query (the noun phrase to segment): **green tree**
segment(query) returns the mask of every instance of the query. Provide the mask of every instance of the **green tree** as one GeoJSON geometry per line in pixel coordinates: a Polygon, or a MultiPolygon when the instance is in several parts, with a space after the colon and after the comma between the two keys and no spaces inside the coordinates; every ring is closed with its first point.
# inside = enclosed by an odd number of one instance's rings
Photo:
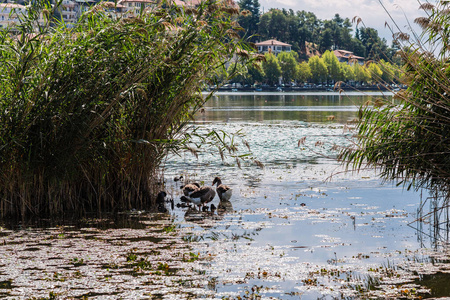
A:
{"type": "Polygon", "coordinates": [[[327,67],[328,75],[328,79],[334,82],[334,81],[341,80],[342,78],[341,70],[339,61],[334,52],[327,50],[322,56],[322,58],[327,67]]]}
{"type": "Polygon", "coordinates": [[[355,75],[353,67],[350,64],[343,62],[339,64],[340,70],[341,75],[342,73],[342,80],[345,81],[354,81],[355,79],[355,75]]]}
{"type": "Polygon", "coordinates": [[[294,52],[282,52],[278,54],[277,58],[279,62],[281,68],[283,80],[285,84],[290,84],[297,76],[297,70],[298,72],[297,66],[298,64],[295,58],[294,52]]]}
{"type": "Polygon", "coordinates": [[[307,62],[303,62],[297,65],[297,75],[296,79],[299,83],[303,83],[309,81],[312,77],[311,69],[308,63],[307,62]]]}
{"type": "Polygon", "coordinates": [[[363,66],[357,63],[353,63],[352,65],[353,69],[354,77],[355,75],[354,80],[360,84],[369,82],[371,78],[369,73],[365,66],[363,66]]]}
{"type": "Polygon", "coordinates": [[[272,10],[268,13],[271,17],[270,18],[269,29],[269,34],[268,38],[276,38],[283,42],[290,41],[289,34],[287,18],[286,16],[281,10],[277,9],[270,9],[272,10]]]}
{"type": "Polygon", "coordinates": [[[261,63],[256,63],[248,66],[248,75],[249,73],[248,80],[245,82],[248,84],[260,83],[264,81],[265,77],[265,74],[261,63]]]}
{"type": "Polygon", "coordinates": [[[241,63],[233,63],[232,65],[231,63],[227,70],[227,73],[230,74],[234,73],[235,75],[230,80],[231,83],[238,83],[242,84],[245,83],[249,76],[248,71],[246,66],[241,63]]]}
{"type": "Polygon", "coordinates": [[[373,83],[380,82],[382,78],[382,75],[383,73],[377,63],[370,63],[368,67],[368,71],[370,74],[372,84],[373,83]]]}
{"type": "Polygon", "coordinates": [[[265,61],[262,63],[264,71],[268,84],[273,85],[278,83],[280,78],[282,75],[282,71],[279,63],[277,58],[274,54],[270,53],[266,53],[265,56],[265,61]]]}
{"type": "Polygon", "coordinates": [[[399,82],[400,78],[400,73],[398,67],[393,65],[389,62],[384,60],[380,60],[379,65],[382,72],[382,76],[381,79],[383,83],[390,84],[394,83],[399,82]]]}
{"type": "Polygon", "coordinates": [[[305,53],[306,49],[306,42],[314,42],[318,41],[318,38],[321,26],[321,21],[317,18],[315,14],[311,12],[302,11],[298,11],[296,14],[299,25],[298,26],[297,32],[294,36],[296,37],[300,52],[305,53]]]}
{"type": "Polygon", "coordinates": [[[333,33],[332,29],[328,28],[324,28],[320,34],[318,42],[320,52],[324,52],[327,50],[331,49],[331,48],[333,44],[333,33]]]}
{"type": "Polygon", "coordinates": [[[260,21],[260,4],[258,0],[241,0],[238,2],[239,8],[240,6],[241,13],[238,19],[239,24],[245,29],[245,35],[249,37],[252,36],[251,41],[255,41],[258,39],[254,35],[258,33],[258,25],[260,21]]]}
{"type": "Polygon", "coordinates": [[[316,83],[321,83],[325,81],[327,77],[328,71],[327,67],[323,60],[317,56],[312,56],[308,61],[308,65],[309,65],[312,76],[312,81],[316,83]]]}
{"type": "Polygon", "coordinates": [[[358,38],[365,47],[365,52],[363,56],[367,59],[371,60],[375,60],[377,61],[383,58],[386,58],[386,55],[389,51],[385,39],[381,39],[378,34],[378,31],[372,28],[361,28],[359,31],[359,36],[358,38]]]}

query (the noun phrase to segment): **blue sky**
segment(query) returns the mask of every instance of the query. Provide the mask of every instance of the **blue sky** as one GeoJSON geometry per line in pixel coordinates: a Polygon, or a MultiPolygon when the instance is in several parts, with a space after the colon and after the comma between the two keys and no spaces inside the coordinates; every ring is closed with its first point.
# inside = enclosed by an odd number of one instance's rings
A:
{"type": "MultiPolygon", "coordinates": [[[[282,8],[293,9],[294,11],[303,10],[313,12],[318,18],[323,20],[328,19],[332,19],[337,12],[342,17],[352,19],[356,16],[361,17],[366,26],[374,28],[378,30],[380,36],[385,38],[389,41],[392,40],[390,31],[385,26],[385,21],[392,25],[392,22],[380,3],[379,0],[259,0],[262,9],[266,11],[270,8],[282,8]]],[[[414,19],[422,15],[421,11],[418,9],[420,5],[419,1],[415,0],[381,0],[382,2],[389,11],[394,19],[400,26],[403,31],[408,31],[407,26],[406,18],[413,24],[414,19]]],[[[432,0],[429,2],[435,2],[432,0]]],[[[417,27],[413,27],[417,30],[417,27]]]]}

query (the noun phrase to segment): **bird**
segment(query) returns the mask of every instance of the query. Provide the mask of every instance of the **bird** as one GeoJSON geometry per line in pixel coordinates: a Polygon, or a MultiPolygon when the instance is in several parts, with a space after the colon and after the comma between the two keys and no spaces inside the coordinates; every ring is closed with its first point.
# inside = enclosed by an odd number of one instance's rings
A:
{"type": "Polygon", "coordinates": [[[229,201],[232,195],[232,189],[226,185],[224,185],[219,177],[215,177],[212,184],[214,186],[216,183],[217,185],[216,190],[219,197],[220,201],[229,201]]]}
{"type": "Polygon", "coordinates": [[[200,207],[212,201],[215,197],[216,193],[213,188],[208,186],[204,186],[204,187],[199,188],[193,192],[188,196],[182,196],[180,200],[183,202],[188,203],[192,203],[200,207]]]}
{"type": "Polygon", "coordinates": [[[172,179],[176,182],[181,181],[183,181],[183,175],[178,176],[180,177],[177,176],[173,178],[175,179],[172,179]]]}
{"type": "Polygon", "coordinates": [[[185,203],[184,202],[180,203],[177,203],[176,206],[178,208],[190,208],[190,204],[189,203],[185,203]]]}
{"type": "Polygon", "coordinates": [[[182,189],[184,196],[188,196],[200,188],[200,185],[197,183],[188,183],[190,184],[186,184],[180,187],[182,189]]]}
{"type": "Polygon", "coordinates": [[[166,198],[167,195],[165,191],[160,191],[157,196],[156,202],[157,208],[159,212],[163,212],[163,213],[167,212],[167,210],[165,206],[166,198]]]}

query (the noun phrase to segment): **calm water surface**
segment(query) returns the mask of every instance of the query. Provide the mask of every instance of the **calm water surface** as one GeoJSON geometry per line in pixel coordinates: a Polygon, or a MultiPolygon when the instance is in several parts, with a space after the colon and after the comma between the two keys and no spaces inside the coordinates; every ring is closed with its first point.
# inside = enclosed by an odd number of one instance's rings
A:
{"type": "Polygon", "coordinates": [[[380,182],[374,170],[367,170],[356,173],[348,172],[336,162],[336,148],[352,143],[353,127],[360,105],[373,101],[372,96],[390,99],[390,95],[374,94],[303,93],[299,94],[230,93],[218,94],[212,98],[190,126],[204,132],[212,130],[245,134],[235,139],[241,154],[248,154],[239,166],[234,158],[228,156],[223,162],[215,149],[204,146],[198,158],[189,154],[169,158],[166,165],[167,192],[179,203],[181,183],[172,180],[179,175],[211,186],[214,176],[220,176],[223,182],[233,188],[232,207],[225,213],[200,213],[182,208],[169,209],[170,218],[149,217],[138,211],[128,212],[132,220],[125,224],[98,219],[79,227],[62,226],[42,230],[25,227],[17,231],[0,227],[0,298],[15,299],[30,299],[34,297],[66,299],[80,298],[95,299],[323,299],[397,298],[440,297],[449,296],[449,252],[431,237],[425,223],[421,231],[417,231],[414,224],[422,193],[407,191],[394,185],[380,182]],[[250,145],[250,151],[244,145],[244,140],[250,145]],[[255,160],[265,164],[261,169],[255,160]]]}
{"type": "MultiPolygon", "coordinates": [[[[215,176],[220,176],[224,183],[234,188],[232,201],[235,212],[217,219],[192,221],[189,215],[182,223],[191,234],[201,240],[196,247],[202,254],[214,257],[207,265],[207,273],[214,281],[213,293],[215,298],[255,295],[280,299],[310,299],[355,296],[358,280],[364,285],[374,277],[385,277],[376,297],[386,297],[392,293],[417,294],[422,288],[408,266],[411,261],[420,261],[423,268],[433,269],[428,252],[436,243],[407,224],[414,221],[421,196],[418,192],[406,191],[390,183],[383,184],[372,169],[357,173],[347,172],[336,161],[336,146],[345,146],[352,142],[353,128],[360,106],[379,97],[390,100],[391,95],[378,93],[367,94],[309,93],[290,94],[230,93],[215,95],[207,104],[193,125],[205,131],[213,129],[229,132],[243,132],[251,150],[251,158],[239,168],[233,159],[222,161],[217,154],[201,154],[198,159],[188,155],[168,160],[166,172],[169,182],[173,176],[182,174],[191,179],[210,184],[215,176]],[[384,272],[370,273],[391,265],[395,270],[395,275],[384,272]],[[263,170],[251,162],[255,158],[265,165],[263,170]]],[[[442,286],[433,290],[434,296],[450,296],[442,286]]],[[[174,185],[172,194],[177,195],[179,186],[174,185]]],[[[247,149],[240,143],[243,152],[247,149]]]]}

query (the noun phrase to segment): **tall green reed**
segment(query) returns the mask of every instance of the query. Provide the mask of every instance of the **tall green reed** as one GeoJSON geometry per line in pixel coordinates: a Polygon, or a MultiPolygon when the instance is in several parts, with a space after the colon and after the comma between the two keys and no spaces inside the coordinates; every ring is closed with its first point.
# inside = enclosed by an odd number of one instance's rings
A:
{"type": "Polygon", "coordinates": [[[234,56],[238,60],[249,61],[251,49],[238,36],[239,25],[234,21],[238,11],[226,3],[208,0],[195,9],[185,9],[164,3],[133,18],[112,17],[100,4],[88,11],[72,29],[52,18],[52,8],[38,1],[29,16],[23,19],[18,29],[1,32],[0,68],[0,216],[24,217],[28,215],[53,216],[68,212],[80,214],[93,211],[113,211],[129,209],[147,209],[154,207],[155,195],[160,188],[160,166],[168,153],[183,151],[189,140],[185,127],[195,113],[211,95],[204,97],[200,94],[203,83],[214,79],[216,70],[220,70],[237,52],[246,54],[234,56]],[[44,11],[47,22],[36,27],[37,16],[44,11]]]}
{"type": "Polygon", "coordinates": [[[431,193],[433,202],[430,206],[431,214],[421,210],[425,207],[422,203],[417,220],[423,220],[425,216],[435,216],[431,223],[435,227],[446,226],[448,235],[449,221],[448,211],[450,194],[450,66],[448,58],[450,54],[449,15],[450,1],[439,0],[435,5],[427,2],[419,6],[426,16],[415,20],[423,29],[422,34],[402,32],[397,25],[399,31],[393,34],[394,40],[400,49],[398,53],[404,64],[401,81],[408,87],[394,94],[397,104],[389,102],[377,107],[367,106],[361,108],[360,121],[357,126],[357,141],[350,147],[343,149],[340,159],[349,167],[360,169],[367,166],[379,168],[382,179],[395,181],[407,188],[426,189],[431,193]]]}

